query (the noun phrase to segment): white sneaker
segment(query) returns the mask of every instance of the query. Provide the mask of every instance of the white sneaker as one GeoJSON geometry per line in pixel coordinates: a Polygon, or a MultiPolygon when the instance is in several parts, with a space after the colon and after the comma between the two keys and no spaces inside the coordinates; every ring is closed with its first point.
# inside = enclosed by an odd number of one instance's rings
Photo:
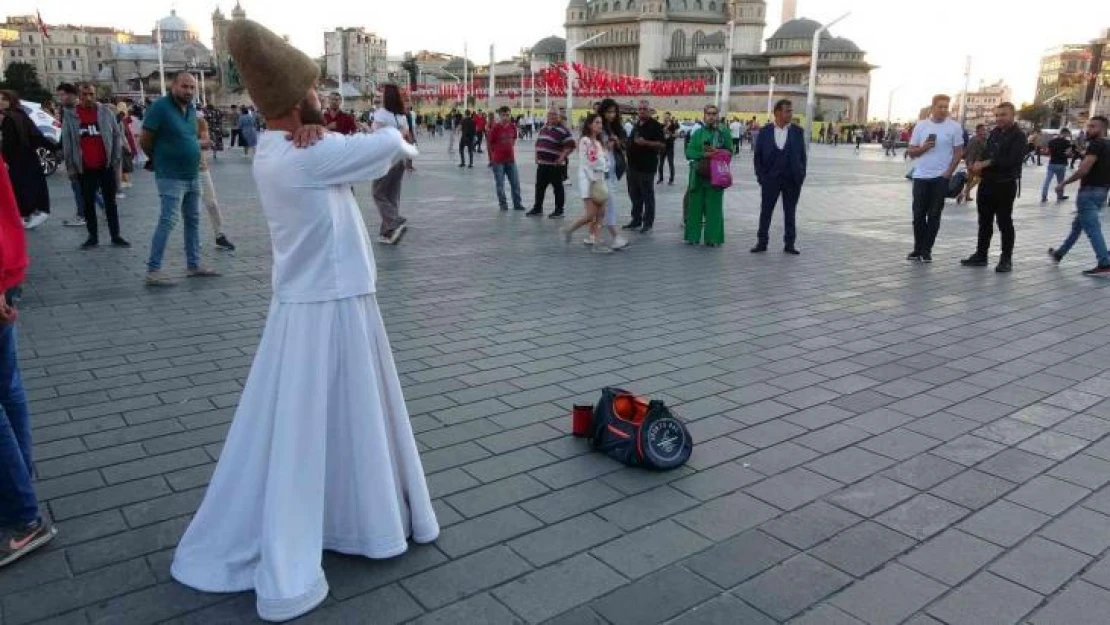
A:
{"type": "Polygon", "coordinates": [[[23,223],[23,227],[26,229],[31,229],[31,223],[32,219],[31,217],[27,217],[22,219],[23,223]]]}
{"type": "Polygon", "coordinates": [[[596,240],[594,236],[590,235],[583,240],[583,244],[587,246],[592,246],[596,244],[596,240]]]}
{"type": "Polygon", "coordinates": [[[614,251],[623,249],[629,245],[629,241],[625,237],[621,236],[617,236],[612,244],[612,248],[614,251]]]}
{"type": "Polygon", "coordinates": [[[116,198],[119,199],[124,199],[128,196],[126,194],[121,192],[117,192],[116,194],[116,198]]]}

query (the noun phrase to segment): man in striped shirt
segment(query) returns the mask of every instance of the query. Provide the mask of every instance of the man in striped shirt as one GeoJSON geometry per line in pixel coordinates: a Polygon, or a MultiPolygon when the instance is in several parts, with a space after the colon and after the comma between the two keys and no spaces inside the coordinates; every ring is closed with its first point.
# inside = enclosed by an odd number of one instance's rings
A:
{"type": "Polygon", "coordinates": [[[563,170],[566,165],[568,156],[575,148],[575,141],[571,132],[562,122],[560,113],[556,109],[548,110],[546,124],[538,131],[535,146],[537,167],[534,208],[526,215],[539,217],[543,215],[543,206],[547,186],[553,186],[556,208],[549,218],[558,219],[564,217],[565,191],[563,184],[563,170]]]}

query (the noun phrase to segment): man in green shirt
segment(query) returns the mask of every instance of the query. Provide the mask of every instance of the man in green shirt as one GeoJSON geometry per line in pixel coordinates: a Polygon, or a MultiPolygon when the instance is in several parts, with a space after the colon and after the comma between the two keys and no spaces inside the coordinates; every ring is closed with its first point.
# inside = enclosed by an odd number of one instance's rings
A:
{"type": "Polygon", "coordinates": [[[685,232],[684,239],[687,244],[695,245],[702,242],[704,228],[704,241],[707,246],[715,247],[724,243],[723,204],[724,190],[712,187],[709,180],[702,177],[698,171],[698,164],[702,159],[708,158],[717,150],[732,151],[732,139],[728,128],[719,123],[719,109],[713,105],[707,105],[704,109],[704,125],[693,132],[686,147],[686,155],[690,165],[689,180],[685,204],[685,232]]]}
{"type": "Polygon", "coordinates": [[[161,201],[161,215],[153,237],[146,281],[150,286],[169,286],[174,282],[161,268],[167,240],[176,223],[179,209],[184,218],[184,236],[188,275],[192,277],[206,277],[219,275],[217,271],[200,266],[200,251],[199,208],[201,193],[199,174],[201,148],[197,133],[197,117],[193,102],[197,86],[196,80],[190,72],[182,71],[173,78],[169,94],[154,102],[145,113],[140,143],[144,151],[153,161],[156,184],[161,201]]]}

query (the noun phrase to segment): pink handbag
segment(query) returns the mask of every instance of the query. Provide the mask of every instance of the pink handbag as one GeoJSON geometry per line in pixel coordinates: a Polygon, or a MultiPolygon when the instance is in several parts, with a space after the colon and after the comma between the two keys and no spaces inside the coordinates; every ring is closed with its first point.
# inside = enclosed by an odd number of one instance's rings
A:
{"type": "Polygon", "coordinates": [[[733,184],[733,180],[731,172],[731,155],[730,151],[722,149],[717,149],[709,160],[709,182],[712,187],[718,189],[729,189],[733,184]]]}

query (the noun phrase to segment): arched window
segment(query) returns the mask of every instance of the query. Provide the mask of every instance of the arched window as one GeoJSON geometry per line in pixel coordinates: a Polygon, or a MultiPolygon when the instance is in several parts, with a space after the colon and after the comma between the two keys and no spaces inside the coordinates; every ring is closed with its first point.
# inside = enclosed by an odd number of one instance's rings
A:
{"type": "Polygon", "coordinates": [[[627,10],[631,11],[635,10],[636,6],[635,5],[635,0],[628,0],[627,6],[627,10]]]}
{"type": "Polygon", "coordinates": [[[671,53],[672,57],[686,57],[686,36],[684,31],[678,30],[673,33],[672,38],[672,49],[671,53]]]}
{"type": "Polygon", "coordinates": [[[692,41],[693,43],[693,53],[695,54],[701,49],[705,35],[700,29],[694,33],[692,41]]]}
{"type": "Polygon", "coordinates": [[[702,0],[695,0],[695,9],[698,10],[702,10],[703,8],[703,4],[702,0]]]}
{"type": "Polygon", "coordinates": [[[712,11],[716,11],[717,7],[715,1],[711,0],[709,4],[709,10],[712,11]]]}
{"type": "Polygon", "coordinates": [[[602,12],[608,12],[609,8],[609,4],[607,2],[602,5],[602,12]]]}

